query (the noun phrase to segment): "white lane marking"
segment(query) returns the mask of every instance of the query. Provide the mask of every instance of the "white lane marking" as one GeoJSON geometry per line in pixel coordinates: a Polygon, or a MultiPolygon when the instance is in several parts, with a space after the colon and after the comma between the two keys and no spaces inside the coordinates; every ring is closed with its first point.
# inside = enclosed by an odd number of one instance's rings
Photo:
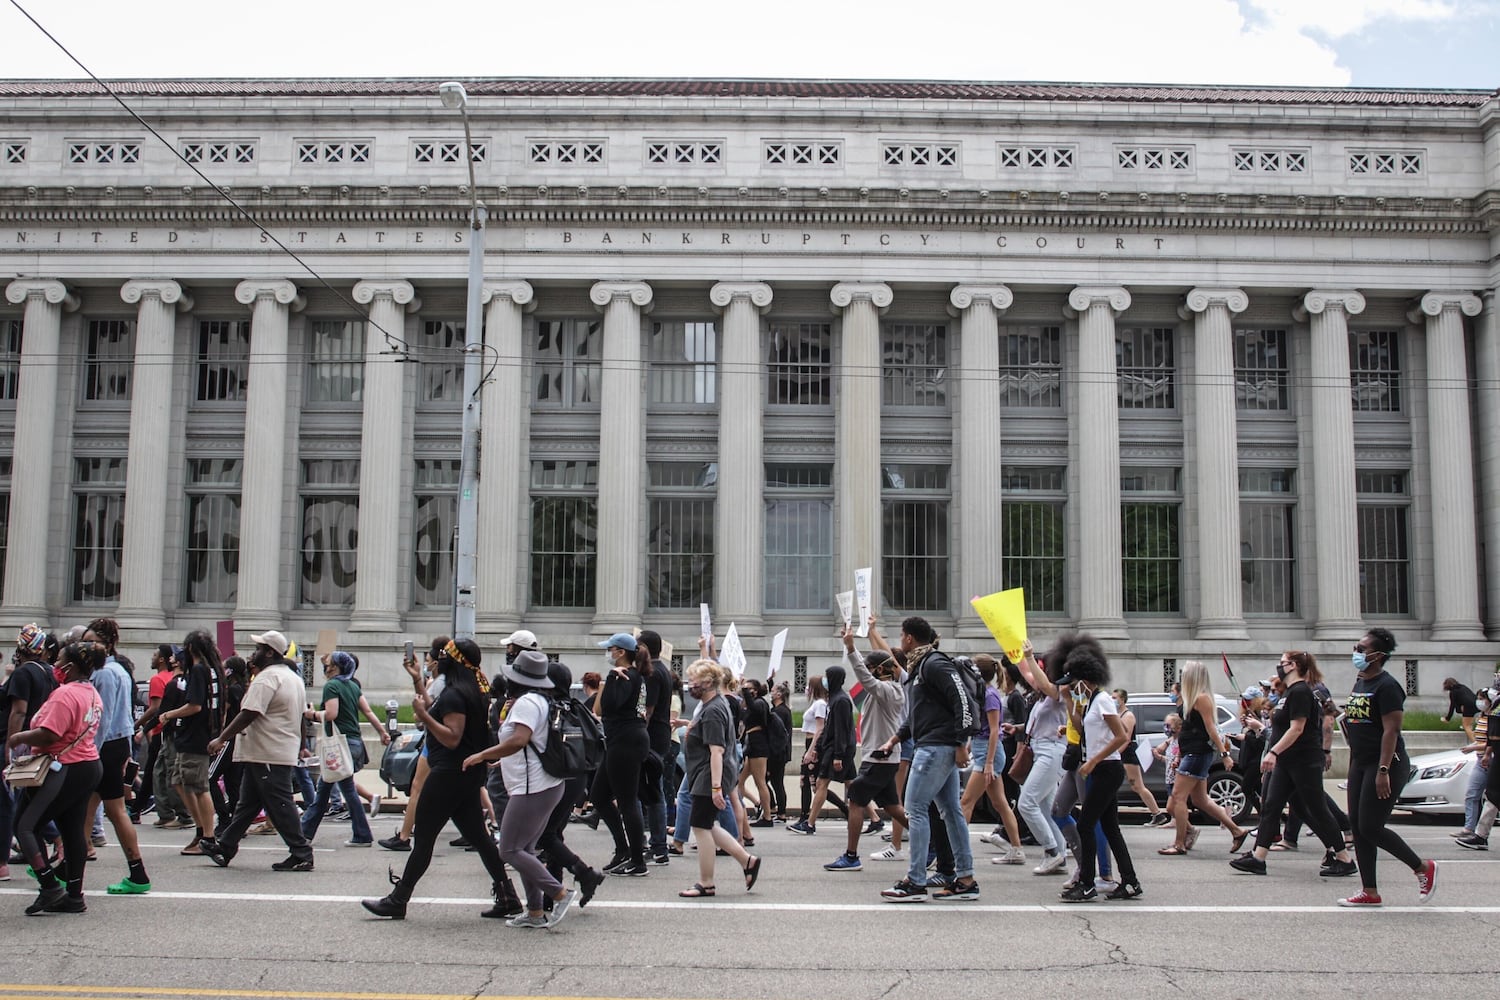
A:
{"type": "MultiPolygon", "coordinates": [[[[287,849],[282,841],[278,838],[272,846],[254,846],[248,845],[243,842],[236,848],[237,853],[251,851],[285,853],[287,849]]],[[[139,846],[144,849],[179,851],[186,845],[178,844],[160,844],[140,842],[139,846]]],[[[337,853],[335,848],[318,848],[313,848],[315,853],[337,853]]],[[[207,857],[202,855],[182,855],[186,857],[207,857]]],[[[96,848],[96,850],[105,850],[109,848],[96,848]]],[[[364,847],[356,850],[369,850],[364,847]]]]}
{"type": "MultiPolygon", "coordinates": [[[[1006,904],[956,903],[948,905],[934,903],[901,905],[881,903],[849,904],[661,900],[657,901],[614,901],[597,899],[590,902],[589,909],[658,910],[732,909],[757,911],[826,913],[831,911],[857,913],[956,912],[1011,913],[1159,913],[1170,914],[1315,913],[1348,912],[1337,905],[1178,905],[1144,904],[1134,901],[1115,904],[1006,904]]],[[[345,895],[177,891],[155,891],[131,899],[287,903],[356,904],[366,897],[345,895]]],[[[1500,914],[1500,906],[1446,907],[1412,905],[1389,905],[1378,908],[1378,912],[1455,914],[1459,915],[1500,914]]],[[[494,902],[492,898],[413,897],[412,905],[485,906],[494,902]]],[[[31,896],[34,890],[0,887],[0,895],[31,896]]],[[[99,893],[90,893],[90,899],[111,898],[99,893]]]]}

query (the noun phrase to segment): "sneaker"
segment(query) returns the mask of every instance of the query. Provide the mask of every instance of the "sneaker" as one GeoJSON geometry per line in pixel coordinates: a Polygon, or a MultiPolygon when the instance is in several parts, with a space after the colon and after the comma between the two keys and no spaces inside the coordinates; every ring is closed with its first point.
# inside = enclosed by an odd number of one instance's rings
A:
{"type": "Polygon", "coordinates": [[[1251,853],[1245,853],[1231,860],[1230,867],[1240,872],[1263,876],[1267,875],[1267,865],[1265,861],[1257,858],[1251,853]]]}
{"type": "Polygon", "coordinates": [[[869,820],[861,831],[861,836],[866,836],[882,832],[885,826],[884,820],[869,820]]]}
{"type": "Polygon", "coordinates": [[[1139,898],[1143,895],[1143,890],[1139,884],[1122,883],[1104,896],[1108,900],[1129,900],[1139,898]]]}
{"type": "Polygon", "coordinates": [[[977,901],[980,897],[980,889],[976,880],[970,878],[963,881],[954,881],[949,885],[936,891],[931,894],[932,900],[937,902],[950,901],[977,901]]]}
{"type": "Polygon", "coordinates": [[[785,829],[789,832],[801,835],[814,835],[816,832],[815,825],[810,825],[804,820],[800,820],[796,822],[788,825],[785,829]]]}
{"type": "Polygon", "coordinates": [[[613,874],[615,869],[630,866],[630,859],[628,855],[620,854],[615,854],[611,858],[602,868],[603,873],[607,875],[613,874]]]}
{"type": "Polygon", "coordinates": [[[1045,856],[1040,864],[1032,870],[1035,875],[1048,875],[1062,873],[1067,863],[1067,855],[1061,851],[1057,853],[1045,856]]]}
{"type": "Polygon", "coordinates": [[[981,836],[980,840],[993,846],[1000,848],[1009,848],[1011,845],[1002,832],[997,830],[981,836]]]}
{"type": "Polygon", "coordinates": [[[638,864],[632,862],[628,862],[613,869],[608,870],[606,874],[614,876],[629,877],[644,877],[649,875],[649,869],[644,863],[638,864]]]}
{"type": "Polygon", "coordinates": [[[228,867],[236,852],[220,842],[212,841],[204,845],[203,853],[219,867],[228,867]]]}
{"type": "Polygon", "coordinates": [[[750,823],[748,824],[752,828],[773,828],[775,825],[775,821],[769,818],[764,818],[750,823]]]}
{"type": "Polygon", "coordinates": [[[881,861],[887,861],[904,862],[908,860],[908,856],[905,849],[893,848],[888,847],[871,855],[872,860],[881,861]]]}
{"type": "Polygon", "coordinates": [[[378,845],[384,849],[391,851],[402,852],[411,852],[411,840],[402,838],[399,833],[390,837],[377,841],[378,845]]]}
{"type": "Polygon", "coordinates": [[[551,926],[546,916],[523,913],[506,921],[508,927],[523,929],[545,929],[551,926]]]}
{"type": "Polygon", "coordinates": [[[1429,859],[1424,864],[1422,870],[1416,873],[1419,888],[1418,903],[1428,903],[1436,892],[1437,861],[1429,859]]]}
{"type": "Polygon", "coordinates": [[[310,872],[314,870],[314,860],[310,858],[298,858],[294,855],[289,857],[280,862],[275,863],[271,866],[274,871],[283,872],[310,872]]]}
{"type": "Polygon", "coordinates": [[[1099,897],[1098,889],[1090,885],[1076,885],[1060,893],[1060,901],[1067,903],[1080,903],[1096,901],[1099,897]]]}
{"type": "Polygon", "coordinates": [[[145,894],[150,892],[152,887],[150,882],[141,883],[136,882],[127,876],[119,882],[109,885],[106,890],[109,895],[126,895],[145,894]]]}
{"type": "Polygon", "coordinates": [[[1169,825],[1173,822],[1172,817],[1164,811],[1156,813],[1147,823],[1152,827],[1163,827],[1169,825]]]}
{"type": "Polygon", "coordinates": [[[993,864],[1016,865],[1021,865],[1027,862],[1026,856],[1024,850],[1019,847],[1009,847],[1004,855],[991,859],[993,864]]]}
{"type": "Polygon", "coordinates": [[[947,888],[952,886],[956,880],[953,875],[939,872],[928,875],[927,882],[928,888],[947,888]]]}
{"type": "Polygon", "coordinates": [[[368,806],[368,815],[371,817],[377,817],[380,813],[382,802],[382,796],[378,794],[374,794],[368,806]]]}
{"type": "Polygon", "coordinates": [[[547,927],[554,927],[563,920],[574,903],[579,897],[579,890],[565,890],[564,895],[560,898],[552,900],[552,910],[547,919],[547,927]]]}
{"type": "Polygon", "coordinates": [[[67,895],[66,892],[62,899],[46,907],[44,912],[51,913],[87,913],[87,907],[84,899],[81,895],[77,896],[67,895]]]}
{"type": "Polygon", "coordinates": [[[107,841],[103,833],[91,833],[91,843],[93,847],[100,848],[107,846],[107,841]]]}
{"type": "Polygon", "coordinates": [[[1456,839],[1460,839],[1474,835],[1474,831],[1467,828],[1461,828],[1457,830],[1450,832],[1449,836],[1456,839]]]}
{"type": "Polygon", "coordinates": [[[40,890],[36,900],[25,908],[26,915],[38,915],[61,903],[67,896],[67,890],[60,884],[54,884],[53,888],[40,890]]]}
{"type": "Polygon", "coordinates": [[[884,842],[888,843],[892,841],[892,831],[885,831],[880,834],[880,839],[884,842]]]}
{"type": "Polygon", "coordinates": [[[158,822],[152,825],[164,830],[185,829],[193,827],[191,823],[172,817],[158,822]]]}
{"type": "Polygon", "coordinates": [[[1101,892],[1107,893],[1115,889],[1119,884],[1112,876],[1107,875],[1105,876],[1097,877],[1094,882],[1095,888],[1101,892]]]}
{"type": "Polygon", "coordinates": [[[652,855],[647,861],[648,864],[654,866],[667,866],[670,862],[670,856],[666,853],[652,855]]]}
{"type": "Polygon", "coordinates": [[[247,831],[247,835],[265,836],[270,835],[274,835],[276,832],[272,823],[268,820],[253,824],[247,831]]]}
{"type": "MultiPolygon", "coordinates": [[[[8,864],[0,864],[0,882],[11,880],[11,872],[8,864]]],[[[0,794],[4,794],[2,791],[0,794]]]]}
{"type": "Polygon", "coordinates": [[[1340,861],[1334,858],[1322,867],[1319,874],[1324,877],[1344,877],[1356,875],[1359,869],[1354,861],[1340,861]]]}
{"type": "Polygon", "coordinates": [[[368,848],[373,846],[373,840],[359,840],[351,839],[344,842],[344,846],[354,848],[368,848]]]}
{"type": "Polygon", "coordinates": [[[1458,846],[1468,849],[1478,851],[1488,851],[1488,840],[1475,834],[1469,834],[1464,836],[1457,838],[1456,842],[1458,846]]]}
{"type": "Polygon", "coordinates": [[[882,891],[881,896],[886,902],[901,903],[925,902],[928,898],[927,886],[919,885],[907,879],[902,879],[891,888],[882,891]]]}
{"type": "Polygon", "coordinates": [[[600,872],[590,868],[579,874],[575,879],[578,895],[577,905],[581,908],[585,907],[592,898],[599,887],[606,881],[606,877],[600,872]]]}
{"type": "Polygon", "coordinates": [[[823,866],[825,870],[835,872],[846,871],[862,871],[862,864],[860,858],[856,855],[844,853],[832,862],[828,863],[823,866]]]}
{"type": "Polygon", "coordinates": [[[1382,900],[1379,895],[1362,889],[1360,892],[1350,897],[1338,899],[1338,905],[1344,907],[1378,907],[1382,905],[1382,900]]]}

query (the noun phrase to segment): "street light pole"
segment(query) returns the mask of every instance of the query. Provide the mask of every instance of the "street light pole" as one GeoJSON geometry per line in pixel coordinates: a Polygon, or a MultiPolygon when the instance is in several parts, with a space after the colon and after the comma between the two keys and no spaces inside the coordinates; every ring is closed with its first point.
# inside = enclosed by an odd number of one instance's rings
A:
{"type": "Polygon", "coordinates": [[[446,108],[459,110],[463,120],[471,206],[464,352],[461,460],[455,547],[455,589],[452,630],[454,638],[474,638],[476,634],[477,522],[479,476],[480,396],[483,345],[481,303],[483,279],[486,209],[477,199],[471,130],[466,108],[468,96],[460,83],[450,82],[439,86],[439,97],[446,108]]]}

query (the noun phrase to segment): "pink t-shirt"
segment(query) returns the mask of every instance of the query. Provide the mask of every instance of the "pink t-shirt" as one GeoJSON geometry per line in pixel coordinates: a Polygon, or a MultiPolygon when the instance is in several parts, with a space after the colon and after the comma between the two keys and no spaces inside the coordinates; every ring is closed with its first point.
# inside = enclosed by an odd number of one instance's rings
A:
{"type": "Polygon", "coordinates": [[[61,763],[70,764],[100,759],[95,739],[102,716],[102,703],[95,688],[86,681],[64,684],[51,694],[33,719],[33,728],[44,728],[61,736],[57,742],[49,746],[37,746],[38,751],[54,754],[61,763]]]}

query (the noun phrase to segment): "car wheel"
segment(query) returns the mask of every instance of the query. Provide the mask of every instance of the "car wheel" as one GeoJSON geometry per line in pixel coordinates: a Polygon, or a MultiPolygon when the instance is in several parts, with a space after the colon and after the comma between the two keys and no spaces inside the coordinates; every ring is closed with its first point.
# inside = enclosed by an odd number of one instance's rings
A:
{"type": "Polygon", "coordinates": [[[1243,824],[1251,815],[1252,805],[1242,777],[1236,772],[1228,770],[1219,770],[1210,774],[1207,784],[1206,792],[1210,799],[1224,810],[1236,824],[1243,824]]]}

